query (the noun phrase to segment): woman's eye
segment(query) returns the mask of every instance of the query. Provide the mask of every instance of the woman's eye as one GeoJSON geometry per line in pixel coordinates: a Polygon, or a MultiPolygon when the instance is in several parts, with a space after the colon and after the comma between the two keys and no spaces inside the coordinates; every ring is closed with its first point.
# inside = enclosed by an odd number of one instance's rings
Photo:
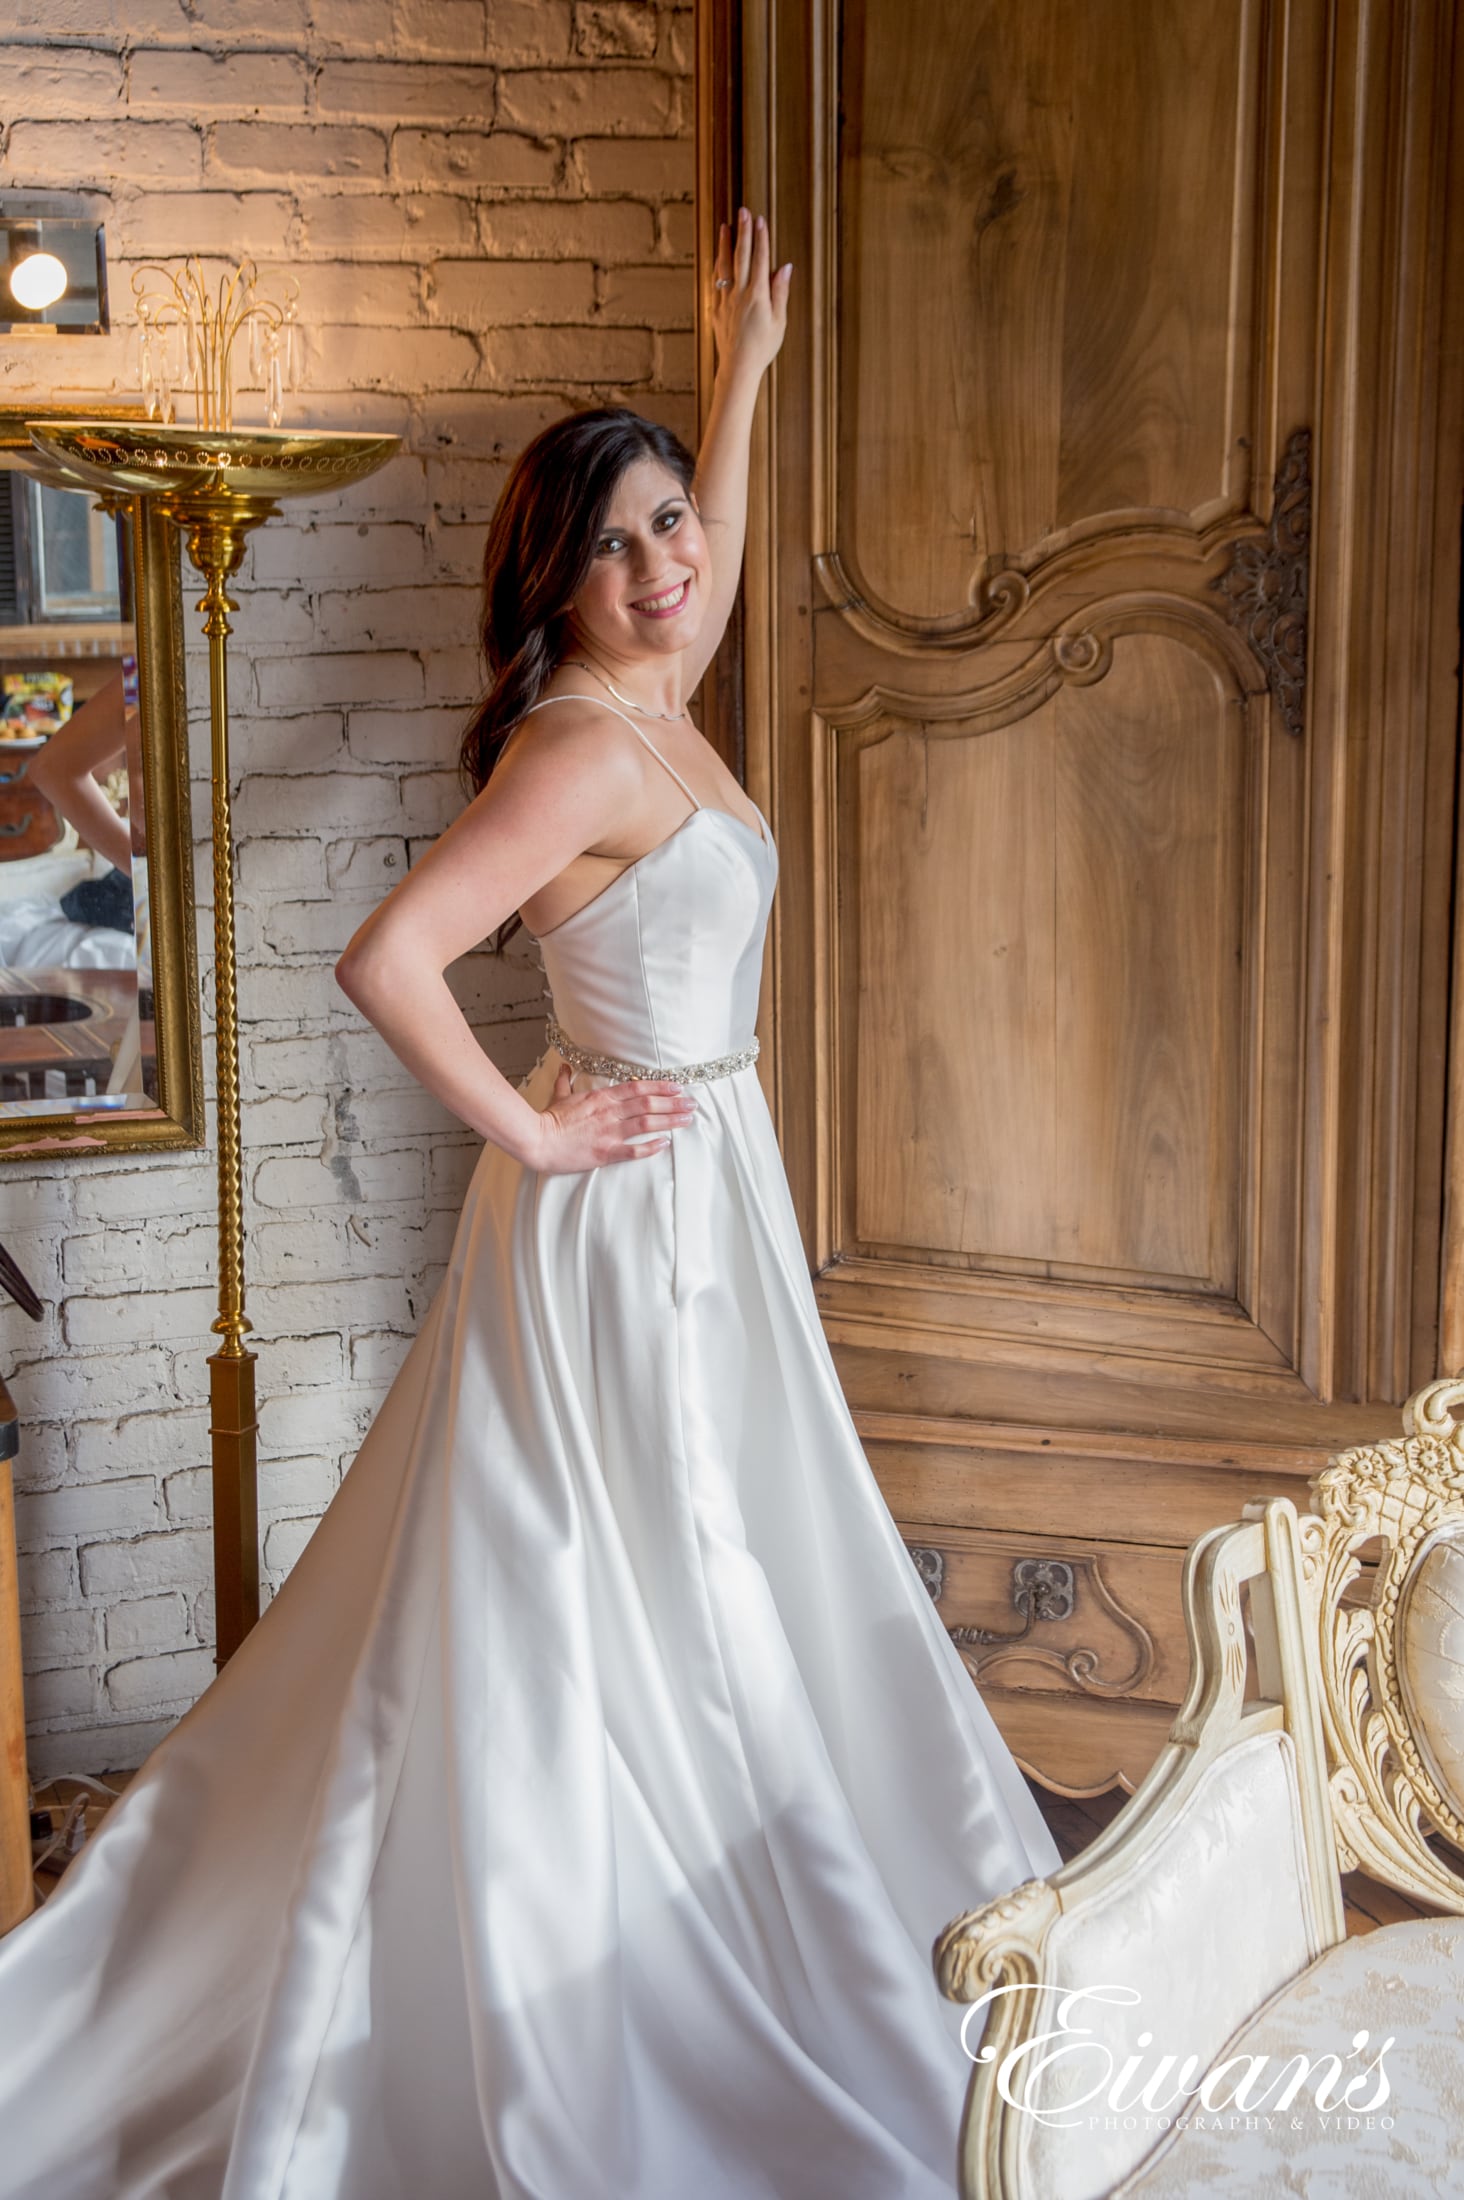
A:
{"type": "MultiPolygon", "coordinates": [[[[597,556],[614,556],[627,547],[628,538],[614,535],[608,535],[600,539],[597,548],[597,556]]],[[[653,530],[664,533],[672,532],[678,527],[684,514],[683,510],[677,509],[657,516],[653,523],[653,530]]]]}

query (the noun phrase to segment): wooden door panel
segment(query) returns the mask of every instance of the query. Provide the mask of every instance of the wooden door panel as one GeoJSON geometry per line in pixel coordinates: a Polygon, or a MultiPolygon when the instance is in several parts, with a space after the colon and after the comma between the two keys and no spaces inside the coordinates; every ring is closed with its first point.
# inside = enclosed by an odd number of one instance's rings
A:
{"type": "Polygon", "coordinates": [[[1209,661],[1165,635],[1119,637],[1105,678],[1091,686],[1068,686],[1054,700],[1058,769],[1052,857],[1058,907],[1058,1006],[1054,1222],[1070,1264],[1121,1271],[1154,1284],[1236,1294],[1236,1215],[1242,1166],[1236,1079],[1243,1056],[1241,964],[1245,946],[1242,818],[1246,783],[1245,729],[1238,698],[1209,661]]]}
{"type": "Polygon", "coordinates": [[[1244,507],[1253,340],[1255,137],[1260,59],[1255,3],[1204,9],[1184,0],[1134,8],[1115,0],[1048,0],[1014,9],[1003,0],[930,0],[913,35],[908,11],[881,0],[850,0],[840,38],[837,555],[853,587],[895,617],[932,625],[967,619],[988,575],[1071,529],[1142,510],[1203,518],[1244,507]]]}
{"type": "Polygon", "coordinates": [[[1031,1300],[1010,1284],[1046,1285],[1042,1344],[1141,1351],[1180,1383],[1195,1353],[1268,1369],[1296,1363],[1296,1115],[1278,1104],[1294,1093],[1303,1038],[1298,978],[1305,907],[1299,745],[1279,735],[1256,668],[1216,611],[1155,590],[1088,607],[1084,622],[1013,662],[1014,643],[979,653],[1006,670],[980,690],[921,698],[879,686],[819,727],[836,892],[825,935],[836,1000],[835,1198],[819,1290],[827,1314],[844,1320],[872,1292],[874,1319],[898,1319],[944,1325],[961,1291],[987,1349],[995,1333],[1033,1339],[1031,1300]]]}
{"type": "Polygon", "coordinates": [[[1053,1179],[1057,1009],[1053,856],[1055,760],[1046,707],[1018,724],[974,734],[967,725],[875,727],[849,758],[848,857],[841,907],[858,921],[838,943],[849,964],[855,1005],[841,1038],[858,1095],[840,1160],[852,1209],[849,1251],[963,1263],[985,1252],[1031,1254],[1047,1213],[1053,1179]],[[1020,1045],[990,1044],[991,1032],[1022,1033],[1020,1045]]]}
{"type": "Polygon", "coordinates": [[[859,912],[852,938],[838,942],[857,962],[843,1042],[858,1095],[843,1162],[854,1208],[848,1251],[1235,1295],[1241,1168],[1238,1092],[1242,1031],[1244,732],[1236,695],[1210,662],[1166,635],[1121,637],[1104,680],[1092,686],[1064,686],[1015,723],[975,734],[961,722],[872,732],[851,758],[854,851],[842,907],[859,912]]]}

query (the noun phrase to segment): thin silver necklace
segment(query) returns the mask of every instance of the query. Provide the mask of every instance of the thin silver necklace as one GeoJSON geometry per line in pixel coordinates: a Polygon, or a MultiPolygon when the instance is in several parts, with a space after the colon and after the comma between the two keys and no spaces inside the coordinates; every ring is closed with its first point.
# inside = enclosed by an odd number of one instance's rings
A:
{"type": "Polygon", "coordinates": [[[673,713],[662,713],[641,705],[633,699],[623,695],[603,672],[588,661],[580,659],[563,661],[589,671],[602,682],[617,700],[643,715],[667,722],[687,721],[688,714],[685,708],[673,713]]]}

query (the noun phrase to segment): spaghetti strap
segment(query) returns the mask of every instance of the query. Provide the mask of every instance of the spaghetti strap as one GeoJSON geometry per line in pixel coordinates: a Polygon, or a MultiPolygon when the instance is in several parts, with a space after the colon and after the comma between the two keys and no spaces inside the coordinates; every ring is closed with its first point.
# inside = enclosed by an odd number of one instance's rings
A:
{"type": "Polygon", "coordinates": [[[596,703],[620,717],[631,729],[681,787],[697,811],[704,807],[676,769],[629,715],[599,698],[576,693],[544,698],[529,707],[522,715],[526,716],[555,702],[575,700],[596,703]]]}

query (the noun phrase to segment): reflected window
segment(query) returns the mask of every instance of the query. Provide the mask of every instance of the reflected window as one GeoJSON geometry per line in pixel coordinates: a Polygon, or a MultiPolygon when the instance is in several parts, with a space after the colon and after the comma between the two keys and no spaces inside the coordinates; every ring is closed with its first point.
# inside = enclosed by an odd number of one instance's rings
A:
{"type": "Polygon", "coordinates": [[[86,495],[45,485],[18,473],[0,476],[0,624],[37,624],[68,620],[117,621],[131,616],[125,601],[125,562],[120,553],[120,518],[106,514],[86,495]]]}
{"type": "Polygon", "coordinates": [[[27,485],[31,500],[39,594],[38,611],[41,620],[78,617],[115,620],[121,617],[117,519],[102,512],[90,499],[30,481],[27,485]]]}

